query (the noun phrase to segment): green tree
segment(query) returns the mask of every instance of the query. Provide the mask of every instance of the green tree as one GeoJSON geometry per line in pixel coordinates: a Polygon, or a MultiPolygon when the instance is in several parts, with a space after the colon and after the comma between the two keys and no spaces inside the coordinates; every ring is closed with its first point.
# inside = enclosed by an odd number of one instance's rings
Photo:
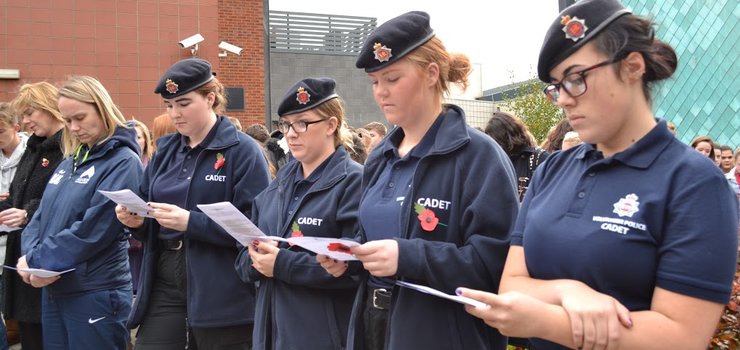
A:
{"type": "Polygon", "coordinates": [[[516,84],[518,87],[513,91],[508,94],[508,98],[500,102],[504,107],[520,118],[539,142],[541,142],[545,139],[550,128],[558,123],[563,116],[561,109],[549,101],[542,92],[545,86],[542,82],[535,78],[516,84]]]}

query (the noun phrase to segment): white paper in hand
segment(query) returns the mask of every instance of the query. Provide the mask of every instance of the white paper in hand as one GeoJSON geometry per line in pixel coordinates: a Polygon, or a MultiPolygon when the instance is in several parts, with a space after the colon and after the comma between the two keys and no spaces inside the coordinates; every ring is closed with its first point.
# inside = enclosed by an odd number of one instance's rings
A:
{"type": "Polygon", "coordinates": [[[220,202],[211,204],[202,204],[196,205],[200,210],[225,230],[229,234],[237,240],[241,244],[246,247],[256,239],[264,240],[269,238],[250,220],[245,216],[230,202],[220,202]]]}
{"type": "Polygon", "coordinates": [[[124,207],[129,211],[143,217],[147,217],[151,218],[152,216],[147,213],[152,210],[153,210],[145,201],[129,189],[123,189],[125,190],[113,191],[109,191],[97,190],[102,194],[112,200],[116,203],[124,207]]]}
{"type": "Polygon", "coordinates": [[[28,273],[42,278],[46,278],[58,276],[75,270],[75,268],[70,269],[62,271],[52,271],[43,269],[29,268],[23,268],[19,269],[8,265],[3,265],[3,267],[14,270],[28,273]]]}
{"type": "Polygon", "coordinates": [[[287,239],[287,242],[297,245],[305,249],[315,253],[325,255],[333,259],[341,261],[353,261],[358,260],[350,251],[351,247],[359,246],[360,244],[354,241],[343,239],[319,237],[302,236],[304,237],[292,237],[287,239]]]}
{"type": "Polygon", "coordinates": [[[458,303],[470,305],[476,307],[486,307],[487,304],[478,301],[467,297],[447,294],[433,288],[416,284],[411,283],[397,280],[396,284],[403,287],[413,289],[421,292],[457,302],[458,303]]]}

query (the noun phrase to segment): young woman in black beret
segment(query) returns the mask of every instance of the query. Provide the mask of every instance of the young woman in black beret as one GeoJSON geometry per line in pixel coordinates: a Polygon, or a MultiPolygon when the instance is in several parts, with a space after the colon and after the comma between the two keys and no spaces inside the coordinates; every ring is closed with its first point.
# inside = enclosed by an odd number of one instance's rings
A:
{"type": "MultiPolygon", "coordinates": [[[[373,150],[366,161],[359,213],[361,246],[351,249],[366,271],[355,302],[348,343],[350,349],[505,349],[507,339],[480,320],[467,314],[461,304],[394,285],[397,280],[429,286],[446,293],[454,293],[456,287],[463,285],[486,290],[497,290],[509,243],[509,234],[518,210],[515,175],[507,155],[491,138],[467,125],[464,112],[459,106],[441,103],[451,84],[466,86],[470,67],[468,57],[448,53],[429,25],[429,15],[423,12],[410,12],[388,21],[373,31],[364,45],[355,65],[366,70],[376,102],[390,124],[397,125],[373,150]]],[[[346,265],[319,257],[326,269],[336,276],[356,273],[353,264],[346,265]]]]}
{"type": "Polygon", "coordinates": [[[187,59],[176,63],[165,72],[155,90],[163,99],[178,133],[160,137],[156,153],[149,162],[138,192],[152,207],[151,218],[144,218],[129,212],[121,205],[116,208],[118,219],[132,230],[133,234],[144,243],[144,253],[134,309],[129,319],[129,328],[139,327],[135,349],[182,349],[195,343],[200,350],[217,349],[250,349],[254,313],[254,285],[241,281],[232,267],[239,251],[236,240],[198,209],[196,205],[230,201],[245,214],[250,215],[253,198],[266,187],[269,181],[267,162],[260,147],[252,138],[238,131],[228,119],[220,114],[225,108],[224,87],[212,74],[210,63],[200,59],[187,59]]]}
{"type": "MultiPolygon", "coordinates": [[[[251,218],[265,234],[282,237],[310,237],[353,238],[358,228],[357,215],[363,167],[351,159],[347,148],[352,147],[349,131],[346,126],[342,99],[335,93],[335,80],[328,78],[307,78],[300,81],[288,90],[278,109],[280,131],[285,134],[293,160],[280,169],[275,180],[255,200],[251,218]]],[[[236,263],[237,270],[244,281],[258,283],[253,349],[311,349],[340,350],[346,347],[347,329],[358,278],[350,276],[334,278],[321,267],[314,254],[297,246],[284,243],[277,245],[264,241],[257,241],[242,250],[236,263]]]]}
{"type": "Polygon", "coordinates": [[[669,45],[655,38],[652,21],[630,13],[616,0],[583,0],[564,10],[551,26],[541,50],[538,67],[539,78],[547,84],[544,93],[563,110],[584,144],[551,155],[535,174],[527,192],[513,234],[499,295],[462,288],[460,294],[485,302],[489,306],[466,309],[506,335],[531,338],[535,349],[706,349],[730,293],[737,260],[738,208],[721,173],[711,161],[675,138],[664,121],[655,117],[651,109],[651,85],[670,77],[677,67],[677,56],[669,45]]]}

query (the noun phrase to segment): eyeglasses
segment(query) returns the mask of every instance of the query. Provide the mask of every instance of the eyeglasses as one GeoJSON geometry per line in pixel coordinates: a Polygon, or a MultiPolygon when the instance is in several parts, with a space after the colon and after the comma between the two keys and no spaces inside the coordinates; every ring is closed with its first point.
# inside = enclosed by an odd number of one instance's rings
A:
{"type": "Polygon", "coordinates": [[[617,62],[618,60],[611,59],[589,67],[578,72],[569,73],[558,83],[547,85],[543,90],[543,92],[550,101],[555,105],[560,96],[560,90],[561,88],[572,97],[577,97],[583,95],[587,90],[587,86],[585,78],[587,72],[617,62]]]}
{"type": "Polygon", "coordinates": [[[321,119],[314,121],[304,121],[300,120],[292,123],[283,122],[279,122],[278,128],[283,134],[287,134],[291,126],[296,133],[302,133],[306,132],[309,125],[321,122],[328,120],[329,119],[321,119]]]}

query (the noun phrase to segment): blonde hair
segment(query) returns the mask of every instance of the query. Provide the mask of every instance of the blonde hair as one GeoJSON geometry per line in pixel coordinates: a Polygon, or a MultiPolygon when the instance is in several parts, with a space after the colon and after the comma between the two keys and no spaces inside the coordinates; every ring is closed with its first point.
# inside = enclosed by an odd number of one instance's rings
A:
{"type": "Polygon", "coordinates": [[[436,90],[440,96],[449,93],[449,84],[452,83],[458,84],[464,90],[469,86],[468,77],[472,71],[472,67],[469,58],[463,54],[453,54],[448,52],[442,42],[436,36],[431,39],[408,54],[406,58],[421,68],[426,69],[430,63],[436,63],[439,67],[439,78],[436,85],[436,90]]]}
{"type": "Polygon", "coordinates": [[[146,157],[147,159],[151,159],[154,150],[153,149],[152,137],[148,128],[144,123],[132,117],[132,121],[135,125],[135,127],[141,128],[142,133],[144,137],[145,144],[145,148],[141,150],[142,157],[146,157]]]}
{"type": "Polygon", "coordinates": [[[12,127],[20,123],[18,119],[17,114],[11,107],[9,103],[4,102],[0,102],[0,122],[8,124],[8,126],[12,127]]]}
{"type": "Polygon", "coordinates": [[[342,144],[348,151],[352,152],[354,149],[354,143],[352,139],[352,135],[345,120],[345,111],[343,105],[343,101],[339,96],[322,103],[313,109],[319,115],[324,118],[336,117],[338,120],[338,125],[334,133],[334,146],[337,147],[342,144]]]}
{"type": "MultiPolygon", "coordinates": [[[[113,102],[108,92],[99,81],[92,77],[88,76],[73,76],[67,80],[59,90],[59,98],[64,97],[92,105],[102,120],[106,131],[106,136],[100,141],[104,141],[113,136],[117,127],[125,127],[125,118],[118,108],[113,102]]],[[[66,122],[62,140],[62,149],[65,156],[69,156],[73,154],[79,146],[81,141],[72,135],[66,122]]]]}
{"type": "Polygon", "coordinates": [[[11,107],[17,114],[21,116],[25,114],[25,110],[30,107],[35,110],[44,111],[59,122],[64,124],[64,120],[57,107],[58,90],[55,86],[47,82],[37,82],[39,83],[24,84],[20,89],[18,94],[11,103],[11,107]]]}

